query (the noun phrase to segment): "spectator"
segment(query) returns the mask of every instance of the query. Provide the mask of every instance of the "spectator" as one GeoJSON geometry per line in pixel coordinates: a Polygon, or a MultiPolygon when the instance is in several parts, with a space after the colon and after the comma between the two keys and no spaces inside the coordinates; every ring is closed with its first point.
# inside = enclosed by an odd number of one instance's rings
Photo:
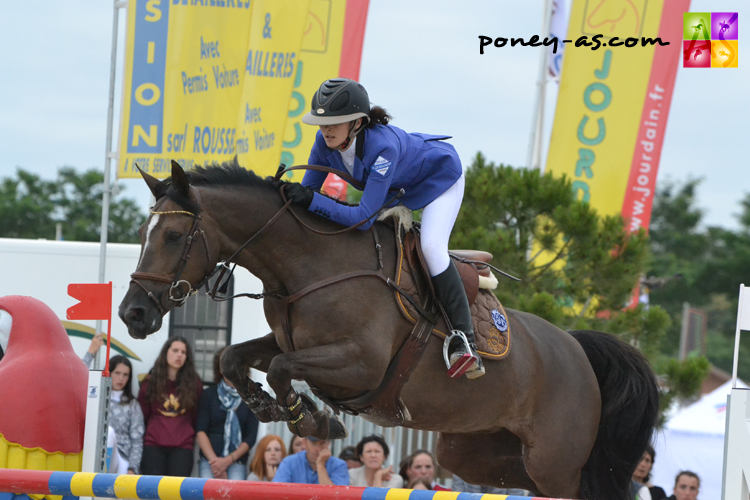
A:
{"type": "Polygon", "coordinates": [[[405,484],[409,484],[412,480],[420,477],[427,479],[430,483],[432,490],[443,491],[450,491],[450,490],[438,484],[434,481],[435,471],[435,463],[430,451],[423,450],[417,450],[401,461],[399,474],[403,477],[405,484]]]}
{"type": "Polygon", "coordinates": [[[237,390],[220,372],[220,356],[226,348],[222,348],[214,354],[213,367],[215,385],[205,390],[201,397],[196,428],[196,437],[200,450],[199,474],[201,478],[212,479],[244,480],[247,475],[248,452],[256,442],[259,422],[247,405],[243,404],[237,390]]]}
{"type": "Polygon", "coordinates": [[[408,489],[421,490],[431,490],[431,483],[426,478],[417,477],[410,481],[406,488],[408,489]]]}
{"type": "Polygon", "coordinates": [[[691,471],[682,471],[676,476],[673,496],[669,496],[669,500],[697,500],[700,484],[700,480],[697,474],[691,471]]]}
{"type": "Polygon", "coordinates": [[[475,485],[467,483],[458,476],[454,474],[452,484],[452,492],[461,492],[479,494],[492,494],[518,496],[531,496],[530,493],[522,489],[508,488],[501,488],[475,485]]]}
{"type": "Polygon", "coordinates": [[[631,479],[631,490],[630,494],[633,500],[651,500],[650,492],[647,486],[636,481],[631,479]]]}
{"type": "Polygon", "coordinates": [[[280,463],[286,456],[286,452],[282,438],[276,435],[268,435],[260,440],[250,466],[250,473],[247,478],[249,481],[273,481],[280,463]]]}
{"type": "Polygon", "coordinates": [[[343,448],[339,455],[339,458],[345,461],[347,464],[348,469],[352,469],[362,467],[362,464],[359,459],[357,455],[356,448],[353,446],[348,446],[343,448]]]}
{"type": "MultiPolygon", "coordinates": [[[[652,468],[655,461],[655,453],[653,448],[649,445],[646,450],[642,459],[633,474],[633,481],[641,484],[647,486],[649,491],[651,500],[663,500],[668,497],[662,488],[657,486],[653,486],[650,482],[651,475],[650,474],[652,468]]],[[[642,496],[640,500],[644,500],[642,496]]]]}
{"type": "Polygon", "coordinates": [[[294,435],[293,435],[289,443],[287,456],[293,455],[305,449],[306,443],[304,438],[294,435]]]}
{"type": "Polygon", "coordinates": [[[117,470],[111,469],[113,473],[122,474],[139,474],[142,455],[143,451],[144,421],[142,410],[132,393],[132,364],[125,356],[118,355],[110,358],[109,366],[112,382],[111,403],[109,419],[109,425],[115,431],[117,448],[119,455],[119,466],[117,470]]]}
{"type": "Polygon", "coordinates": [[[348,468],[343,460],[331,456],[330,441],[317,439],[309,436],[305,438],[305,450],[286,457],[280,464],[275,476],[273,482],[331,485],[349,485],[348,468]]]}
{"type": "Polygon", "coordinates": [[[144,416],[146,428],[141,472],[145,475],[164,475],[184,477],[190,476],[193,468],[193,450],[198,407],[202,392],[202,384],[195,370],[192,350],[185,338],[178,336],[172,336],[165,343],[152,369],[142,384],[138,397],[144,416]]]}
{"type": "Polygon", "coordinates": [[[90,345],[87,351],[84,355],[82,359],[85,365],[90,369],[92,368],[92,364],[98,351],[105,343],[102,332],[98,332],[100,333],[95,334],[91,341],[90,345]]]}
{"type": "Polygon", "coordinates": [[[392,466],[383,469],[383,465],[389,454],[389,448],[383,437],[372,435],[363,438],[356,446],[356,453],[360,460],[364,465],[358,468],[349,469],[349,482],[351,486],[371,487],[402,488],[404,483],[403,478],[394,472],[392,466]]]}

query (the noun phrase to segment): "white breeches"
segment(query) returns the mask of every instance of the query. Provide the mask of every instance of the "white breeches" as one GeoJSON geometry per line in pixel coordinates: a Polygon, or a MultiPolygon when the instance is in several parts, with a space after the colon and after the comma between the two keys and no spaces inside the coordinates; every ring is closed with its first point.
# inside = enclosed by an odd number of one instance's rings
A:
{"type": "Polygon", "coordinates": [[[448,268],[450,261],[448,254],[448,247],[450,235],[460,209],[464,193],[465,179],[464,174],[447,190],[423,209],[421,224],[421,244],[425,260],[432,277],[441,273],[448,268]]]}

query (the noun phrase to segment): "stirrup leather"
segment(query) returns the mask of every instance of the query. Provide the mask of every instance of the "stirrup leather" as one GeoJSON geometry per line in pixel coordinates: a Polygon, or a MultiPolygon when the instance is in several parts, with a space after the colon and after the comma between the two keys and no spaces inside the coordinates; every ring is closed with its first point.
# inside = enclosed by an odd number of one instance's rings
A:
{"type": "Polygon", "coordinates": [[[464,333],[458,330],[452,330],[451,335],[445,338],[443,346],[443,354],[448,374],[452,378],[457,378],[462,376],[478,362],[478,358],[471,347],[464,333]],[[449,354],[449,348],[453,339],[459,339],[463,344],[467,352],[460,357],[457,361],[451,364],[449,354]]]}

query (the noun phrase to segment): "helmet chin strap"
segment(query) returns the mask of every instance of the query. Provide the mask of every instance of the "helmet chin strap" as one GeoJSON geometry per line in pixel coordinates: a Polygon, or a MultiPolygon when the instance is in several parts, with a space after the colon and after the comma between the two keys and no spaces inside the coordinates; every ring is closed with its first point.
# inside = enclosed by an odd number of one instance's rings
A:
{"type": "Polygon", "coordinates": [[[343,151],[348,148],[352,141],[359,131],[360,130],[355,130],[357,120],[353,120],[350,124],[349,132],[347,137],[339,146],[332,148],[336,150],[343,151]]]}

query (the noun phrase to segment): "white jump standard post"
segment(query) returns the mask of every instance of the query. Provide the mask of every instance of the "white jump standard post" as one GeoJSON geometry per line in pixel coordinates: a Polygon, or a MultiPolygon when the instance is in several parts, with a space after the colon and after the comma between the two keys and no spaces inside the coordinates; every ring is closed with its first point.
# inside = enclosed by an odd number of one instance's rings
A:
{"type": "Polygon", "coordinates": [[[724,458],[722,500],[748,500],[750,496],[750,432],[750,390],[736,387],[739,355],[740,337],[740,330],[750,331],[750,290],[741,283],[739,292],[739,296],[731,393],[728,397],[726,428],[724,446],[724,458]]]}

